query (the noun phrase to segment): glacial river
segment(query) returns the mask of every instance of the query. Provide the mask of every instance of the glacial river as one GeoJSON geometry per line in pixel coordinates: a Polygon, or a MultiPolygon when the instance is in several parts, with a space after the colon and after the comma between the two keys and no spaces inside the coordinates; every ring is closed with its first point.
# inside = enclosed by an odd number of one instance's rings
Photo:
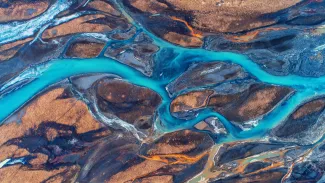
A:
{"type": "MultiPolygon", "coordinates": [[[[3,85],[0,90],[0,121],[3,121],[36,95],[49,86],[72,76],[83,74],[96,73],[109,73],[117,75],[129,82],[134,84],[152,89],[162,97],[162,102],[158,109],[158,114],[162,124],[159,127],[161,131],[168,132],[183,129],[190,128],[197,123],[206,118],[214,116],[219,118],[228,131],[228,135],[218,140],[223,141],[231,141],[247,139],[262,138],[271,129],[285,119],[303,102],[325,94],[325,77],[314,78],[297,76],[298,75],[278,76],[272,75],[266,72],[258,65],[244,56],[239,54],[227,52],[215,52],[206,50],[199,48],[185,48],[171,44],[160,39],[146,30],[140,25],[135,22],[128,15],[128,18],[140,32],[142,31],[149,35],[160,49],[155,56],[155,63],[164,62],[163,67],[156,67],[152,77],[145,76],[137,70],[112,59],[101,56],[97,58],[87,59],[71,59],[61,58],[37,65],[33,65],[3,85]],[[228,121],[225,117],[209,109],[200,110],[198,115],[193,120],[184,120],[173,117],[170,112],[169,107],[172,100],[175,96],[171,97],[166,90],[166,86],[176,78],[181,75],[190,64],[200,62],[210,62],[212,61],[219,61],[233,63],[240,65],[249,73],[254,76],[260,81],[265,83],[290,87],[296,91],[293,94],[270,112],[261,118],[255,127],[246,130],[242,130],[228,121]],[[172,54],[176,55],[170,59],[164,59],[165,54],[172,54]]],[[[50,20],[48,16],[44,16],[42,20],[33,23],[40,23],[34,27],[43,27],[50,20]]],[[[6,34],[0,34],[0,38],[1,42],[6,42],[6,39],[14,39],[6,34]]],[[[58,7],[61,7],[60,11],[66,8],[62,5],[54,4],[58,7]]],[[[14,32],[14,27],[7,27],[6,31],[12,28],[14,32]]],[[[119,9],[127,16],[122,7],[119,9]]],[[[26,21],[26,25],[30,25],[30,22],[26,21]]],[[[48,11],[54,11],[51,7],[48,11]]],[[[63,0],[58,2],[64,3],[63,0]]]]}

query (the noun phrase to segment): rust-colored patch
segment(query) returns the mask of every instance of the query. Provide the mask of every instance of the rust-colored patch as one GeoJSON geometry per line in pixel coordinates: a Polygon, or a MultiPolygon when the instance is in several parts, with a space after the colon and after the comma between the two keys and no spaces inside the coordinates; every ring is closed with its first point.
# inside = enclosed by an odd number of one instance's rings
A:
{"type": "Polygon", "coordinates": [[[211,106],[214,106],[221,107],[225,105],[240,99],[240,94],[232,94],[230,95],[217,95],[211,96],[210,101],[209,99],[209,104],[207,105],[211,106]]]}
{"type": "Polygon", "coordinates": [[[70,45],[67,51],[66,55],[69,57],[88,58],[92,58],[98,56],[104,47],[105,44],[104,43],[86,42],[79,42],[75,43],[72,43],[74,44],[70,45]]]}
{"type": "Polygon", "coordinates": [[[87,15],[79,17],[68,22],[62,24],[55,27],[51,28],[45,30],[42,36],[43,39],[48,39],[63,36],[77,33],[81,33],[88,32],[97,33],[111,31],[112,29],[110,26],[103,24],[88,23],[88,21],[97,20],[95,19],[105,18],[105,15],[99,14],[95,14],[93,15],[87,15]]]}
{"type": "Polygon", "coordinates": [[[186,27],[187,27],[190,32],[190,35],[194,37],[196,37],[202,39],[203,37],[202,32],[194,30],[186,21],[176,17],[172,16],[171,19],[177,21],[184,23],[186,27]]]}
{"type": "Polygon", "coordinates": [[[165,4],[155,0],[149,0],[145,1],[141,0],[132,0],[134,1],[130,1],[131,5],[138,8],[140,10],[144,12],[148,12],[154,14],[156,14],[168,8],[169,7],[165,4]]]}
{"type": "Polygon", "coordinates": [[[0,53],[0,62],[3,61],[10,60],[8,59],[13,58],[22,46],[16,46],[18,47],[14,48],[4,51],[0,53]]]}
{"type": "Polygon", "coordinates": [[[32,40],[34,38],[28,38],[20,40],[14,42],[5,44],[0,46],[0,52],[7,50],[8,50],[17,46],[22,45],[32,40]]]}
{"type": "Polygon", "coordinates": [[[20,49],[23,46],[27,43],[31,41],[34,38],[25,38],[27,39],[20,40],[10,43],[5,44],[0,46],[0,62],[3,61],[7,60],[15,56],[16,54],[20,49]]]}
{"type": "Polygon", "coordinates": [[[18,146],[14,145],[3,145],[1,146],[0,147],[0,161],[2,161],[6,159],[11,157],[13,158],[17,158],[25,156],[29,154],[29,152],[25,149],[20,149],[18,146]]]}
{"type": "Polygon", "coordinates": [[[147,88],[137,86],[123,81],[117,80],[110,80],[106,81],[100,81],[98,85],[97,90],[98,95],[104,99],[105,101],[110,102],[108,106],[104,105],[100,105],[101,110],[112,110],[112,112],[120,118],[128,122],[133,123],[142,119],[146,116],[151,116],[161,101],[160,96],[153,91],[147,88]],[[120,109],[115,111],[114,110],[115,108],[120,109]]]}
{"type": "Polygon", "coordinates": [[[238,43],[244,42],[248,42],[254,39],[258,36],[259,32],[260,31],[254,31],[247,33],[243,35],[235,36],[228,36],[228,40],[229,39],[234,42],[240,42],[238,43]]]}
{"type": "Polygon", "coordinates": [[[154,149],[150,149],[148,152],[150,154],[164,154],[179,153],[183,153],[190,150],[194,149],[197,146],[194,144],[189,144],[179,145],[177,146],[171,145],[167,143],[160,143],[162,144],[157,144],[157,145],[154,149]]]}
{"type": "Polygon", "coordinates": [[[203,145],[207,145],[202,149],[201,153],[204,149],[205,148],[209,148],[212,143],[213,143],[211,139],[207,134],[203,133],[195,132],[188,130],[181,130],[183,131],[178,131],[166,134],[159,139],[155,142],[151,144],[149,149],[146,152],[146,156],[164,155],[175,154],[184,154],[186,153],[195,151],[198,146],[203,145]]]}
{"type": "Polygon", "coordinates": [[[213,94],[213,91],[211,90],[206,90],[202,91],[195,91],[184,94],[179,96],[172,101],[170,108],[171,112],[177,112],[195,109],[204,107],[206,106],[208,102],[209,96],[213,94]]]}
{"type": "Polygon", "coordinates": [[[263,90],[258,91],[250,98],[248,100],[245,104],[239,108],[238,113],[240,116],[244,116],[248,114],[253,117],[256,117],[261,115],[264,114],[267,109],[270,108],[271,102],[275,100],[277,96],[276,97],[277,94],[280,90],[280,88],[275,87],[271,87],[263,90]]]}
{"type": "Polygon", "coordinates": [[[163,36],[163,38],[172,43],[180,45],[186,47],[198,47],[202,46],[203,42],[200,38],[188,36],[186,35],[179,34],[175,32],[169,32],[163,36]]]}
{"type": "Polygon", "coordinates": [[[261,29],[259,30],[251,31],[247,33],[239,35],[225,35],[226,38],[233,42],[242,43],[248,42],[253,40],[257,38],[260,33],[264,32],[275,31],[284,30],[287,28],[281,27],[269,27],[267,28],[261,29]]]}
{"type": "Polygon", "coordinates": [[[48,7],[49,5],[49,1],[45,0],[38,0],[40,1],[35,1],[28,3],[29,2],[20,1],[12,3],[8,2],[9,6],[10,7],[4,8],[0,7],[0,22],[12,21],[17,20],[23,20],[30,19],[39,15],[45,11],[48,7]]]}
{"type": "Polygon", "coordinates": [[[125,170],[114,175],[106,182],[109,183],[126,183],[124,182],[135,180],[135,179],[143,177],[148,174],[161,168],[166,165],[165,163],[157,161],[146,160],[142,162],[125,170]]]}
{"type": "Polygon", "coordinates": [[[106,2],[99,0],[95,0],[90,2],[89,2],[87,6],[91,7],[92,8],[96,9],[103,12],[111,14],[115,16],[120,16],[121,14],[121,13],[109,4],[106,2]]]}
{"type": "MultiPolygon", "coordinates": [[[[21,124],[14,122],[2,125],[0,129],[0,148],[3,153],[1,153],[1,160],[12,156],[17,157],[27,155],[28,153],[27,151],[12,145],[10,146],[2,145],[8,140],[24,136],[29,130],[33,129],[37,129],[42,122],[53,121],[59,124],[63,124],[68,125],[75,126],[78,134],[88,132],[94,130],[100,129],[103,125],[94,119],[90,113],[89,113],[87,105],[80,101],[74,98],[58,98],[65,93],[65,88],[59,88],[50,91],[44,94],[39,97],[26,107],[26,112],[21,120],[21,124]]],[[[48,140],[53,140],[57,136],[58,132],[52,129],[48,129],[45,133],[48,140]]]]}
{"type": "Polygon", "coordinates": [[[43,164],[47,162],[48,158],[48,156],[44,154],[38,153],[34,154],[36,155],[36,158],[31,160],[29,163],[34,166],[38,166],[43,164]]]}
{"type": "MultiPolygon", "coordinates": [[[[44,169],[50,158],[49,158],[47,154],[40,151],[36,151],[16,144],[23,143],[25,137],[30,138],[28,136],[37,135],[41,129],[41,133],[39,139],[41,142],[42,136],[46,137],[49,142],[63,135],[73,135],[74,132],[63,129],[55,129],[55,127],[49,126],[44,126],[44,124],[66,125],[75,129],[76,135],[94,131],[95,130],[103,130],[96,134],[96,137],[99,138],[110,135],[112,133],[102,125],[102,124],[95,120],[88,110],[87,105],[81,101],[73,97],[68,88],[56,88],[45,93],[36,98],[29,104],[22,109],[24,112],[20,123],[12,122],[8,122],[1,126],[0,131],[0,161],[9,158],[16,158],[23,157],[28,155],[33,158],[29,162],[32,167],[14,165],[0,169],[0,179],[4,182],[12,182],[13,180],[16,182],[41,182],[46,179],[50,182],[64,182],[74,178],[75,180],[79,166],[65,166],[63,165],[56,169],[44,169]]],[[[51,160],[52,163],[58,160],[65,162],[65,156],[59,156],[51,160]]],[[[81,150],[80,153],[84,154],[86,150],[81,150]]],[[[74,156],[73,152],[70,156],[74,156]]]]}
{"type": "Polygon", "coordinates": [[[50,141],[55,139],[58,135],[58,131],[52,128],[48,128],[50,129],[47,129],[46,134],[47,140],[49,140],[50,141]]]}
{"type": "Polygon", "coordinates": [[[190,156],[182,154],[171,154],[161,155],[143,156],[139,156],[148,160],[158,161],[163,162],[167,164],[193,164],[200,160],[201,159],[206,155],[209,153],[206,151],[201,154],[194,156],[190,156]]]}
{"type": "MultiPolygon", "coordinates": [[[[196,29],[207,32],[239,32],[254,29],[272,24],[277,20],[273,19],[261,19],[260,17],[265,14],[277,12],[295,5],[301,1],[299,0],[288,0],[284,1],[278,0],[271,1],[263,0],[258,1],[254,0],[239,0],[225,1],[207,0],[203,1],[199,0],[188,1],[172,0],[165,0],[169,7],[170,14],[176,14],[182,12],[187,12],[187,16],[191,17],[194,21],[188,22],[190,26],[196,29]]],[[[165,8],[157,8],[156,6],[152,6],[153,3],[157,3],[158,1],[153,1],[129,0],[130,4],[137,9],[154,14],[164,13],[165,8]]]]}
{"type": "Polygon", "coordinates": [[[81,101],[74,98],[58,98],[65,93],[65,88],[59,88],[48,92],[41,96],[27,107],[26,112],[22,119],[22,126],[24,126],[24,129],[33,128],[39,124],[44,121],[54,121],[59,124],[72,125],[76,127],[77,133],[84,133],[93,130],[99,129],[102,125],[97,121],[93,117],[89,112],[86,104],[81,101]]]}
{"type": "Polygon", "coordinates": [[[139,183],[173,183],[173,176],[169,175],[165,175],[161,176],[154,176],[143,178],[139,180],[138,179],[139,183]]]}
{"type": "Polygon", "coordinates": [[[286,179],[289,178],[289,177],[291,174],[295,165],[298,163],[300,163],[304,161],[313,151],[315,148],[319,147],[320,144],[316,144],[315,146],[311,148],[306,151],[305,152],[305,153],[292,163],[287,172],[283,177],[282,180],[282,182],[285,182],[286,179]]]}
{"type": "Polygon", "coordinates": [[[319,112],[321,110],[325,107],[325,101],[322,99],[318,99],[320,100],[315,100],[307,103],[302,106],[292,114],[292,118],[295,119],[297,119],[311,114],[315,112],[319,112]]]}
{"type": "MultiPolygon", "coordinates": [[[[65,172],[67,174],[73,174],[80,169],[76,166],[67,167],[63,167],[53,170],[49,171],[45,170],[35,170],[31,171],[25,168],[20,165],[16,165],[14,166],[7,167],[0,169],[0,178],[1,182],[5,183],[20,182],[30,182],[28,183],[37,182],[41,182],[45,180],[49,182],[57,183],[62,182],[65,178],[58,174],[65,172]]],[[[72,181],[74,180],[69,180],[72,181]]]]}
{"type": "Polygon", "coordinates": [[[250,120],[255,119],[260,116],[265,114],[271,110],[280,102],[291,93],[293,90],[289,88],[274,86],[252,85],[249,89],[239,93],[227,95],[216,94],[211,96],[209,102],[209,106],[214,107],[214,110],[222,114],[229,120],[237,122],[244,122],[250,120]]]}
{"type": "Polygon", "coordinates": [[[207,123],[203,121],[202,121],[198,123],[194,126],[196,129],[203,130],[207,129],[209,127],[207,123]]]}

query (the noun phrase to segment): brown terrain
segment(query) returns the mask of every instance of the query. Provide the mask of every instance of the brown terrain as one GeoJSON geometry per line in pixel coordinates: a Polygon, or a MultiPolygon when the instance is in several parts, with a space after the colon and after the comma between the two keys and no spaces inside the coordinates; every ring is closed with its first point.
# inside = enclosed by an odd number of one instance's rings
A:
{"type": "MultiPolygon", "coordinates": [[[[104,1],[100,0],[96,0],[88,3],[86,7],[90,9],[96,10],[96,13],[89,14],[83,15],[77,18],[71,20],[62,24],[46,29],[42,35],[42,39],[48,39],[80,33],[105,33],[111,31],[115,29],[122,29],[122,30],[130,28],[131,25],[128,22],[125,17],[123,17],[119,11],[115,9],[112,5],[104,1]]],[[[67,13],[66,11],[62,13],[67,13]]]]}
{"type": "Polygon", "coordinates": [[[121,16],[121,13],[114,8],[113,6],[106,2],[101,0],[92,0],[94,1],[90,1],[87,5],[89,7],[106,13],[110,14],[114,16],[121,16]]]}
{"type": "MultiPolygon", "coordinates": [[[[29,135],[32,135],[34,131],[42,130],[43,135],[48,141],[52,141],[58,137],[67,135],[64,129],[57,129],[53,127],[42,128],[42,126],[48,122],[54,122],[59,125],[70,126],[74,128],[77,134],[81,134],[102,129],[104,129],[101,135],[106,136],[111,133],[107,128],[106,130],[102,124],[95,120],[89,112],[87,107],[83,102],[71,97],[68,90],[64,88],[57,88],[46,93],[36,99],[18,113],[23,115],[19,121],[12,121],[1,126],[0,131],[0,153],[1,151],[0,162],[8,158],[30,156],[36,157],[30,162],[34,167],[42,167],[46,162],[50,161],[48,155],[41,153],[33,152],[33,150],[19,145],[16,143],[7,143],[23,137],[28,139],[29,135]]],[[[10,167],[0,169],[0,179],[4,182],[20,181],[25,182],[40,182],[49,178],[57,182],[63,181],[54,175],[64,173],[67,179],[69,173],[72,178],[79,169],[78,166],[62,167],[58,169],[51,171],[43,169],[37,169],[32,172],[29,168],[22,165],[15,165],[10,167]]]]}
{"type": "Polygon", "coordinates": [[[24,20],[33,18],[46,11],[50,4],[50,0],[42,0],[31,2],[20,0],[12,2],[9,0],[5,0],[3,3],[3,1],[0,3],[8,4],[9,7],[4,8],[0,6],[0,22],[5,22],[19,20],[24,20]]]}
{"type": "MultiPolygon", "coordinates": [[[[145,182],[171,182],[188,180],[202,170],[207,160],[207,157],[214,142],[207,134],[184,130],[166,134],[156,140],[143,144],[140,148],[140,143],[126,132],[121,133],[103,125],[91,116],[85,103],[74,98],[68,87],[66,88],[55,88],[44,93],[32,101],[7,121],[0,129],[1,135],[0,148],[1,154],[0,161],[10,158],[31,157],[27,165],[14,165],[0,168],[0,177],[3,182],[21,181],[26,182],[40,182],[44,181],[53,182],[79,181],[120,182],[130,181],[145,182]],[[99,168],[98,174],[86,173],[99,168]]],[[[112,95],[115,102],[130,101],[134,96],[130,99],[122,97],[124,94],[116,90],[105,94],[109,100],[112,95]]],[[[149,95],[150,92],[136,87],[130,90],[132,95],[143,94],[139,98],[149,95]]],[[[113,86],[120,85],[128,88],[128,83],[113,82],[113,86]]],[[[109,88],[111,83],[105,87],[109,88]]]]}
{"type": "Polygon", "coordinates": [[[203,42],[200,38],[194,37],[189,36],[180,34],[173,32],[169,32],[163,36],[164,39],[170,42],[178,44],[185,47],[200,47],[203,43],[203,42]]]}
{"type": "Polygon", "coordinates": [[[76,42],[69,45],[66,55],[66,56],[70,57],[83,58],[93,58],[98,56],[104,47],[105,44],[103,43],[94,42],[86,41],[79,41],[81,42],[76,42]]]}
{"type": "MultiPolygon", "coordinates": [[[[23,109],[22,113],[21,122],[13,121],[7,124],[2,125],[0,129],[1,134],[7,134],[2,136],[0,139],[0,144],[2,145],[9,139],[17,138],[26,134],[29,130],[34,128],[37,129],[39,125],[43,122],[50,121],[54,121],[59,124],[75,126],[77,133],[84,133],[92,130],[96,130],[102,127],[103,125],[95,120],[88,111],[87,106],[81,101],[75,99],[68,96],[68,92],[63,88],[59,88],[46,93],[39,97],[29,105],[23,109]]],[[[49,128],[46,132],[46,137],[50,140],[54,138],[58,133],[49,128]]]]}
{"type": "Polygon", "coordinates": [[[292,92],[292,90],[284,87],[270,86],[263,87],[254,85],[250,87],[249,91],[247,91],[238,95],[230,96],[218,95],[212,96],[209,105],[215,109],[218,112],[225,115],[227,119],[233,121],[242,122],[252,120],[261,116],[265,114],[270,111],[278,104],[287,96],[292,92]]]}
{"type": "Polygon", "coordinates": [[[274,23],[274,20],[267,20],[260,18],[265,14],[274,13],[292,6],[302,1],[298,0],[290,0],[286,1],[276,0],[271,2],[266,0],[257,1],[253,0],[241,1],[243,0],[223,0],[225,1],[207,0],[182,1],[174,0],[166,0],[166,3],[161,3],[156,0],[145,1],[137,0],[128,0],[130,5],[143,12],[147,12],[153,14],[161,13],[167,16],[172,13],[188,13],[193,20],[189,22],[190,25],[199,30],[211,32],[238,32],[260,27],[274,23]]]}
{"type": "MultiPolygon", "coordinates": [[[[309,155],[315,148],[317,156],[321,156],[323,150],[316,146],[312,149],[296,146],[285,147],[279,143],[274,144],[263,141],[240,141],[218,144],[214,143],[220,133],[215,131],[215,126],[220,127],[221,133],[227,133],[223,125],[217,126],[218,119],[205,119],[194,126],[195,130],[183,130],[162,134],[150,134],[143,141],[136,138],[127,130],[115,129],[105,125],[91,113],[91,106],[74,96],[71,85],[58,87],[52,87],[38,95],[1,125],[0,130],[0,162],[10,159],[25,158],[25,163],[3,166],[0,170],[0,182],[97,182],[120,183],[130,182],[141,183],[203,182],[242,183],[261,182],[269,183],[285,181],[290,176],[301,176],[301,182],[316,182],[316,178],[304,179],[305,169],[309,171],[308,176],[316,172],[318,180],[322,175],[298,161],[305,161],[314,167],[309,155]],[[213,139],[209,134],[218,134],[213,139]],[[307,167],[302,169],[296,166],[307,167]]],[[[217,33],[234,42],[241,43],[249,42],[257,38],[262,31],[272,31],[272,28],[264,27],[277,22],[268,16],[296,5],[301,0],[272,1],[258,0],[124,0],[132,15],[152,32],[169,42],[186,47],[202,47],[204,36],[217,33]]],[[[248,88],[234,86],[229,94],[218,93],[218,88],[191,91],[177,96],[170,105],[171,112],[176,116],[180,113],[209,107],[223,115],[229,120],[238,124],[264,116],[294,91],[289,88],[252,82],[248,88]]],[[[86,95],[93,95],[102,114],[109,118],[113,116],[134,125],[138,129],[153,129],[156,111],[162,99],[159,95],[150,89],[134,85],[125,81],[108,77],[95,82],[88,88],[82,91],[86,95]]],[[[122,30],[109,36],[118,40],[130,39],[135,33],[135,29],[125,32],[132,25],[114,6],[103,0],[92,0],[84,8],[93,12],[56,26],[46,28],[41,37],[46,43],[38,48],[36,44],[31,45],[38,53],[54,55],[50,42],[60,42],[57,47],[64,46],[73,35],[84,33],[105,33],[115,30],[122,30]]],[[[194,66],[167,87],[169,92],[176,93],[184,89],[225,83],[232,80],[248,77],[241,67],[229,64],[220,64],[216,62],[194,66]]],[[[275,129],[279,138],[297,135],[296,139],[303,140],[299,133],[311,129],[312,133],[319,133],[311,127],[314,123],[319,130],[318,120],[325,107],[325,99],[317,99],[307,102],[297,108],[284,123],[275,129]]],[[[145,70],[148,65],[152,69],[152,58],[159,48],[151,42],[144,34],[139,34],[131,44],[109,49],[105,52],[105,56],[111,57],[140,70],[145,70]]],[[[8,8],[0,8],[0,22],[31,19],[43,13],[50,5],[50,1],[46,0],[35,1],[7,0],[8,8]]],[[[66,57],[89,58],[97,57],[104,47],[104,43],[98,40],[86,40],[76,39],[67,47],[66,57]]],[[[34,38],[31,37],[0,46],[0,62],[12,59],[34,38]]],[[[69,15],[73,10],[62,12],[59,16],[69,15]]],[[[33,53],[31,59],[41,60],[33,53]]],[[[29,64],[27,59],[21,62],[29,64]]]]}
{"type": "Polygon", "coordinates": [[[258,1],[254,0],[226,0],[218,2],[214,0],[209,0],[199,1],[199,0],[188,2],[189,1],[167,0],[176,10],[188,12],[193,12],[192,16],[194,20],[190,23],[192,26],[201,30],[216,32],[238,32],[255,28],[267,25],[274,23],[274,20],[264,20],[260,17],[265,14],[272,13],[285,9],[298,3],[301,0],[289,0],[285,1],[277,0],[271,2],[266,0],[262,0],[258,1]]]}
{"type": "MultiPolygon", "coordinates": [[[[207,157],[209,150],[213,143],[211,139],[206,135],[186,130],[173,133],[167,134],[161,138],[139,150],[145,154],[139,156],[145,159],[145,160],[128,168],[124,171],[119,172],[111,177],[108,182],[126,182],[131,180],[135,180],[142,183],[147,182],[174,182],[178,179],[182,180],[186,180],[182,172],[188,171],[192,167],[202,170],[202,165],[197,165],[197,163],[201,161],[206,162],[205,156],[207,157]]],[[[191,178],[194,174],[194,172],[189,173],[191,178]]],[[[192,169],[197,173],[197,170],[192,169]]]]}
{"type": "MultiPolygon", "coordinates": [[[[108,46],[105,52],[104,56],[115,59],[120,62],[136,69],[148,76],[151,76],[152,74],[155,61],[154,60],[154,55],[159,49],[159,47],[153,43],[152,39],[148,35],[144,33],[139,33],[141,34],[136,35],[130,44],[112,44],[108,46]]],[[[134,35],[134,28],[124,33],[113,34],[111,38],[121,40],[127,39],[134,35]]]]}
{"type": "Polygon", "coordinates": [[[213,93],[213,91],[211,90],[205,90],[203,91],[196,91],[187,93],[183,95],[180,95],[173,100],[171,104],[170,109],[173,112],[177,112],[190,110],[199,108],[203,108],[207,106],[209,99],[209,98],[213,93]]]}
{"type": "Polygon", "coordinates": [[[0,62],[3,61],[5,61],[9,59],[14,57],[19,50],[26,44],[32,40],[32,38],[28,38],[14,42],[5,44],[0,46],[0,62]]]}
{"type": "Polygon", "coordinates": [[[245,72],[241,66],[235,64],[231,64],[219,61],[213,62],[204,62],[196,64],[191,65],[188,70],[183,73],[175,80],[168,84],[167,88],[168,92],[172,95],[183,90],[197,87],[210,86],[221,84],[227,82],[238,79],[243,79],[249,75],[245,72]]]}
{"type": "Polygon", "coordinates": [[[171,104],[170,108],[172,113],[183,112],[189,110],[197,109],[207,107],[212,107],[215,111],[220,113],[225,116],[228,120],[238,122],[243,122],[247,121],[252,120],[265,114],[270,111],[270,110],[287,96],[291,93],[291,89],[281,87],[273,86],[264,86],[252,85],[250,89],[241,93],[225,95],[223,95],[216,93],[212,95],[212,91],[207,90],[192,92],[178,96],[171,104]]]}
{"type": "Polygon", "coordinates": [[[322,99],[317,99],[319,100],[314,100],[310,102],[309,102],[302,106],[291,115],[294,120],[305,117],[306,116],[311,115],[313,113],[319,112],[324,109],[325,105],[325,101],[322,99]]]}
{"type": "Polygon", "coordinates": [[[207,131],[215,135],[220,135],[218,134],[224,135],[228,133],[226,129],[220,120],[216,117],[210,117],[198,123],[194,126],[194,128],[200,131],[207,131]]]}
{"type": "Polygon", "coordinates": [[[101,80],[97,86],[97,95],[100,97],[99,104],[100,109],[106,112],[110,111],[120,118],[130,123],[140,122],[146,120],[152,116],[161,101],[160,96],[151,90],[146,88],[137,86],[120,80],[101,80]]]}
{"type": "Polygon", "coordinates": [[[202,149],[206,149],[212,146],[213,143],[208,135],[203,133],[193,132],[189,130],[183,130],[181,131],[180,131],[169,133],[163,136],[152,144],[145,149],[147,149],[146,154],[152,156],[166,155],[171,154],[177,154],[190,153],[193,155],[198,155],[202,149]],[[202,144],[201,145],[202,142],[207,142],[202,144]]]}
{"type": "Polygon", "coordinates": [[[315,99],[304,103],[295,110],[285,121],[281,122],[278,126],[273,129],[271,133],[273,137],[280,141],[294,141],[300,144],[309,144],[314,143],[322,137],[324,132],[323,117],[323,112],[325,108],[325,102],[324,98],[315,99]],[[294,128],[291,127],[294,126],[294,128]]]}
{"type": "MultiPolygon", "coordinates": [[[[50,41],[60,37],[69,36],[80,33],[104,33],[117,28],[126,29],[130,27],[126,19],[111,5],[106,2],[97,0],[91,2],[86,6],[99,12],[95,14],[86,15],[76,18],[57,26],[46,29],[42,35],[42,39],[46,39],[46,41],[50,41]]],[[[47,0],[43,0],[35,2],[15,1],[15,3],[8,3],[11,5],[7,8],[0,8],[0,21],[23,20],[32,18],[40,14],[46,10],[50,4],[47,0]],[[29,10],[34,13],[28,14],[29,10]]],[[[34,38],[31,37],[2,45],[0,45],[0,62],[8,60],[14,57],[19,50],[27,43],[31,41],[34,38]]],[[[104,46],[95,43],[93,44],[83,44],[71,45],[70,48],[71,57],[77,57],[84,58],[95,57],[99,50],[99,48],[104,46]]],[[[68,12],[62,12],[67,14],[68,12]]]]}
{"type": "MultiPolygon", "coordinates": [[[[291,7],[300,2],[300,0],[293,0],[283,1],[277,0],[272,2],[265,0],[260,1],[252,0],[242,1],[244,0],[198,0],[190,1],[168,0],[164,1],[152,0],[147,1],[137,0],[130,0],[125,1],[125,5],[131,7],[130,11],[143,17],[149,22],[148,24],[155,24],[155,22],[163,21],[166,22],[164,26],[159,29],[148,25],[147,28],[150,29],[159,36],[171,42],[182,46],[195,47],[201,47],[203,35],[210,33],[236,33],[250,30],[270,25],[276,23],[276,20],[271,18],[264,18],[263,16],[281,11],[291,7]],[[182,31],[180,31],[181,27],[183,27],[182,31]],[[179,29],[174,29],[175,26],[179,29]]],[[[252,35],[253,38],[257,36],[252,35]]],[[[245,38],[240,40],[245,40],[245,38]]],[[[246,39],[251,40],[251,38],[246,39]]]]}
{"type": "Polygon", "coordinates": [[[255,118],[264,114],[271,109],[290,91],[282,88],[273,87],[269,87],[262,90],[260,90],[254,93],[254,95],[249,97],[245,103],[245,105],[240,106],[238,113],[239,116],[243,117],[247,115],[251,118],[255,118]]]}
{"type": "Polygon", "coordinates": [[[101,19],[105,19],[106,16],[101,14],[96,14],[92,15],[85,15],[77,18],[70,21],[46,30],[44,32],[42,36],[43,39],[47,39],[52,38],[69,35],[72,34],[88,32],[97,33],[110,31],[115,28],[114,26],[114,28],[107,24],[101,24],[91,23],[92,20],[101,19]]]}

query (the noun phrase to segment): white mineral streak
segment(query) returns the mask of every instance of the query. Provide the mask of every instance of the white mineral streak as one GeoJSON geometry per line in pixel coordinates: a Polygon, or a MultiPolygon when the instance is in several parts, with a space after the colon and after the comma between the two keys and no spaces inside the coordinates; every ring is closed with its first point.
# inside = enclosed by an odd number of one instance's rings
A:
{"type": "Polygon", "coordinates": [[[45,25],[51,22],[55,17],[57,15],[61,12],[67,10],[72,4],[72,2],[68,0],[58,0],[45,12],[39,16],[35,18],[26,21],[20,22],[21,21],[16,21],[5,24],[0,25],[0,32],[1,36],[0,40],[0,44],[4,44],[10,42],[26,38],[32,36],[38,31],[45,25]]]}

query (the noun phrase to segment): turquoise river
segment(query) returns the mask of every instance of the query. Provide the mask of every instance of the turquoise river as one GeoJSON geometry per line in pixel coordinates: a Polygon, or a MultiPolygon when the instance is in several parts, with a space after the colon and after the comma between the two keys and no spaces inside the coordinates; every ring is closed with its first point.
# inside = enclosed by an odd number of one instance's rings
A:
{"type": "MultiPolygon", "coordinates": [[[[244,56],[239,54],[227,52],[214,52],[199,48],[185,48],[171,44],[162,40],[146,30],[139,24],[134,21],[120,8],[124,15],[127,16],[137,29],[138,32],[144,32],[149,35],[160,49],[155,56],[155,62],[164,62],[161,67],[155,68],[153,76],[149,77],[134,69],[115,60],[107,58],[102,55],[96,58],[88,59],[71,59],[61,58],[37,65],[33,65],[25,70],[16,77],[4,84],[0,90],[0,120],[3,121],[16,111],[36,95],[49,86],[72,76],[83,74],[96,73],[109,73],[117,75],[125,80],[134,84],[152,89],[162,97],[163,101],[158,110],[158,114],[162,124],[159,129],[166,132],[189,128],[198,122],[208,117],[214,116],[219,118],[229,132],[227,136],[218,140],[220,142],[259,138],[262,138],[271,129],[285,119],[301,104],[305,101],[325,94],[325,77],[313,78],[294,75],[280,76],[272,75],[266,72],[258,65],[244,56]],[[291,87],[296,91],[293,94],[274,109],[259,120],[257,126],[247,130],[243,130],[231,123],[221,115],[209,109],[201,110],[197,116],[191,120],[183,120],[173,117],[170,112],[169,107],[171,102],[176,96],[170,96],[166,90],[166,86],[184,72],[189,65],[196,62],[207,62],[218,61],[239,64],[249,73],[254,76],[261,82],[277,85],[291,87]],[[165,57],[166,53],[174,56],[170,58],[165,57]]],[[[0,41],[3,42],[13,38],[5,34],[0,35],[0,41]]],[[[47,21],[37,21],[40,25],[47,21]]],[[[113,44],[109,40],[106,45],[113,44]]],[[[11,27],[14,33],[15,27],[11,27]]],[[[63,3],[65,1],[57,1],[63,3]]]]}

